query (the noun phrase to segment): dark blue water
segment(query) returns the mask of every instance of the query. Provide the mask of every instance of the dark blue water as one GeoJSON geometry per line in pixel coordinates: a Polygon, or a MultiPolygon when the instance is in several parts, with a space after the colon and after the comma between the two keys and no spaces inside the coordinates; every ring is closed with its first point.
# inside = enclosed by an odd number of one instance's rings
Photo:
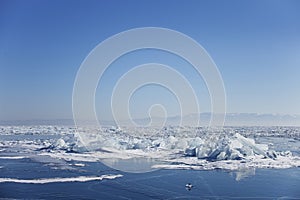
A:
{"type": "Polygon", "coordinates": [[[5,183],[0,183],[0,197],[5,198],[28,199],[300,199],[300,168],[282,169],[257,169],[253,175],[236,182],[236,177],[234,173],[220,170],[208,171],[180,170],[162,170],[140,174],[127,173],[111,169],[100,163],[85,163],[86,167],[60,168],[67,164],[39,162],[32,159],[20,159],[14,160],[0,159],[0,174],[1,178],[5,177],[23,179],[30,179],[56,177],[96,176],[104,174],[123,174],[123,177],[112,180],[95,181],[39,184],[5,183]],[[185,187],[185,183],[190,183],[194,186],[189,192],[185,187]],[[52,169],[55,164],[56,168],[52,169]]]}

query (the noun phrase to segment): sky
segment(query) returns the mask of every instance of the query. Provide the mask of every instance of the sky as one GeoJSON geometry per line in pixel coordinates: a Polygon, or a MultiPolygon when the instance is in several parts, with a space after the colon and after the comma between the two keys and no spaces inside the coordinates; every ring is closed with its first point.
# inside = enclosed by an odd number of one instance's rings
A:
{"type": "MultiPolygon", "coordinates": [[[[148,0],[138,1],[130,0],[124,1],[108,0],[104,1],[30,0],[25,1],[17,0],[0,0],[0,120],[63,119],[72,119],[72,96],[73,86],[79,67],[91,50],[107,38],[128,29],[143,27],[163,27],[181,32],[191,37],[204,47],[216,64],[223,79],[227,98],[227,112],[300,114],[300,11],[300,1],[280,1],[272,0],[254,1],[169,1],[148,0]]],[[[136,65],[151,62],[164,63],[173,67],[186,77],[194,88],[198,97],[201,112],[209,112],[211,108],[209,94],[202,78],[197,76],[191,68],[179,58],[168,53],[156,50],[145,50],[130,53],[114,62],[99,83],[95,99],[97,112],[101,119],[111,119],[110,98],[112,90],[117,80],[127,71],[136,65]]],[[[148,106],[159,103],[165,106],[168,111],[168,115],[176,115],[179,111],[177,98],[169,91],[156,85],[142,87],[135,92],[130,100],[130,106],[133,116],[138,118],[147,115],[148,106]]]]}

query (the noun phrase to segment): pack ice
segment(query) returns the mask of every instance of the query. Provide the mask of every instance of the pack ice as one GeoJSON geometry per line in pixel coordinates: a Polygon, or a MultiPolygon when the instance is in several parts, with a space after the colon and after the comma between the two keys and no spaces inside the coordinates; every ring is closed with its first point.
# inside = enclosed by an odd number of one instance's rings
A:
{"type": "Polygon", "coordinates": [[[86,134],[79,139],[76,147],[85,146],[90,150],[113,149],[116,151],[120,150],[124,151],[129,150],[142,150],[145,154],[152,152],[160,153],[160,151],[174,153],[175,151],[177,155],[181,153],[184,156],[196,157],[199,159],[204,159],[212,161],[225,160],[240,160],[250,156],[260,155],[261,156],[276,159],[278,155],[291,155],[291,152],[277,152],[269,149],[267,144],[257,144],[254,139],[245,137],[238,133],[213,132],[212,130],[206,130],[206,132],[199,132],[190,128],[183,128],[177,129],[171,128],[167,128],[162,131],[145,129],[137,131],[138,130],[129,130],[125,131],[117,129],[102,130],[101,134],[92,135],[86,134]]]}
{"type": "MultiPolygon", "coordinates": [[[[191,147],[186,148],[185,154],[189,156],[195,156],[200,159],[205,159],[213,161],[218,160],[239,160],[249,156],[260,155],[267,157],[273,158],[273,159],[277,157],[277,153],[274,151],[268,152],[268,145],[262,144],[256,144],[254,140],[249,138],[244,137],[237,132],[234,136],[230,137],[216,138],[216,136],[208,138],[204,141],[202,141],[191,148],[191,147]]],[[[222,136],[217,136],[220,137],[222,136]]]]}
{"type": "Polygon", "coordinates": [[[47,126],[29,127],[21,127],[0,127],[0,135],[14,136],[23,138],[28,135],[33,137],[22,139],[3,140],[0,144],[0,149],[9,150],[17,149],[18,154],[26,154],[26,157],[35,156],[49,156],[53,158],[67,161],[92,162],[105,161],[109,159],[118,160],[145,158],[157,160],[158,162],[151,167],[156,168],[179,169],[215,169],[217,168],[235,170],[245,168],[277,168],[300,167],[300,159],[298,155],[293,155],[289,149],[296,151],[300,150],[299,129],[285,128],[277,128],[261,127],[239,128],[241,127],[219,129],[198,127],[175,127],[169,126],[162,129],[137,127],[135,128],[128,128],[106,127],[91,129],[75,129],[71,127],[47,126]],[[269,142],[256,142],[265,140],[269,142]]]}

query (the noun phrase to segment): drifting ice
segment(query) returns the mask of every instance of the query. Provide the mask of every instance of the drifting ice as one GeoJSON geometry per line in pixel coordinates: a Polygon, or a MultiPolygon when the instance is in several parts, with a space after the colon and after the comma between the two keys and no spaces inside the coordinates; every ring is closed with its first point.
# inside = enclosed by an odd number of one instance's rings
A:
{"type": "MultiPolygon", "coordinates": [[[[70,161],[71,160],[83,162],[96,162],[108,159],[150,158],[162,161],[165,165],[158,165],[153,167],[161,168],[204,169],[213,169],[217,168],[232,169],[252,167],[273,167],[278,168],[295,167],[300,166],[300,158],[292,155],[291,151],[284,151],[274,148],[274,143],[271,150],[267,144],[258,144],[254,139],[248,138],[254,136],[271,133],[266,138],[280,138],[271,142],[276,142],[282,146],[281,142],[285,137],[278,137],[279,134],[285,134],[286,130],[280,128],[278,132],[261,131],[257,133],[252,132],[259,128],[252,129],[245,133],[241,131],[246,137],[238,133],[238,129],[209,129],[193,127],[167,127],[163,129],[147,128],[136,128],[123,130],[119,128],[104,128],[92,130],[79,130],[80,134],[72,128],[64,127],[0,127],[0,135],[8,134],[15,135],[23,134],[28,135],[57,135],[57,139],[41,139],[10,141],[0,141],[0,147],[3,148],[23,147],[26,157],[31,149],[32,154],[38,153],[41,157],[45,155],[70,161]],[[10,131],[15,130],[16,134],[10,131]]],[[[297,148],[298,140],[294,139],[292,144],[297,148]]],[[[299,132],[295,131],[294,138],[298,138],[299,132]]]]}
{"type": "Polygon", "coordinates": [[[232,137],[225,137],[221,139],[217,140],[214,136],[209,140],[201,143],[195,147],[192,148],[190,147],[185,150],[185,154],[188,156],[195,156],[200,159],[215,160],[237,160],[242,159],[248,156],[259,155],[267,156],[271,158],[277,158],[273,155],[277,152],[268,153],[268,146],[263,144],[256,144],[254,140],[241,136],[238,132],[232,137]]]}
{"type": "MultiPolygon", "coordinates": [[[[195,130],[192,128],[187,128],[176,132],[174,129],[170,128],[160,132],[154,129],[139,130],[140,132],[145,131],[152,131],[151,136],[149,137],[142,135],[136,130],[131,130],[123,131],[119,129],[102,129],[98,136],[88,134],[84,136],[85,144],[90,151],[109,148],[117,151],[138,150],[145,152],[145,155],[150,152],[155,152],[159,153],[161,151],[180,154],[181,151],[183,156],[194,157],[211,161],[230,160],[241,160],[251,156],[261,156],[268,158],[276,159],[278,155],[285,156],[291,156],[291,152],[277,152],[273,150],[269,150],[268,145],[264,144],[257,144],[254,139],[247,138],[238,133],[233,134],[215,133],[207,132],[203,134],[196,133],[192,134],[195,130]],[[116,134],[115,130],[118,130],[116,134]]],[[[76,146],[84,146],[80,142],[76,146]]]]}

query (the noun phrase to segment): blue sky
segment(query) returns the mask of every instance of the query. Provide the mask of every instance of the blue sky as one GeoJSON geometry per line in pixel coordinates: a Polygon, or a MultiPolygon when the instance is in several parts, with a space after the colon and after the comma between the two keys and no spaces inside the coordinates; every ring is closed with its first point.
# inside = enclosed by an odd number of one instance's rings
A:
{"type": "MultiPolygon", "coordinates": [[[[206,49],[217,65],[224,81],[227,97],[227,112],[246,112],[300,114],[300,55],[300,1],[294,1],[114,1],[39,1],[30,1],[0,0],[0,120],[72,118],[72,90],[77,71],[87,55],[96,45],[110,36],[132,28],[152,26],[174,29],[192,37],[206,49]]],[[[170,56],[157,51],[138,52],[125,58],[122,70],[115,64],[107,73],[96,97],[98,113],[104,118],[110,118],[108,95],[114,83],[123,72],[134,64],[139,64],[155,60],[175,65],[170,56]],[[130,62],[130,56],[139,62],[130,62]]],[[[146,95],[157,94],[153,101],[148,101],[140,89],[135,95],[137,104],[133,104],[133,112],[138,118],[145,111],[143,106],[169,99],[166,103],[176,115],[177,106],[173,96],[154,87],[144,89],[146,95]]],[[[202,80],[194,76],[191,70],[177,66],[177,70],[184,74],[196,89],[202,111],[210,111],[209,97],[204,84],[202,80]]]]}

